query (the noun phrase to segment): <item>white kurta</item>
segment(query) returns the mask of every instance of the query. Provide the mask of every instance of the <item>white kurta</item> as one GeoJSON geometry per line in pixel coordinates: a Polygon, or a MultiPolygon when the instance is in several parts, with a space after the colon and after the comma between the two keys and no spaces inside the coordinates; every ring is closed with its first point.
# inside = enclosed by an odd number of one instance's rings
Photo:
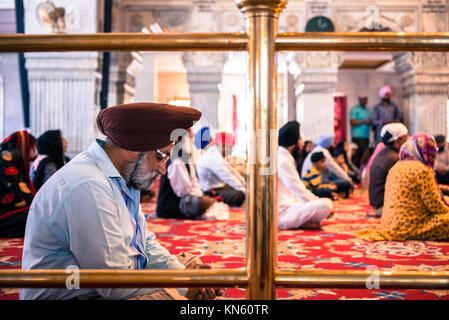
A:
{"type": "Polygon", "coordinates": [[[222,188],[227,184],[234,189],[246,193],[246,183],[244,178],[233,168],[231,164],[226,162],[221,153],[218,147],[215,145],[207,148],[198,161],[197,166],[197,170],[200,188],[204,191],[208,191],[212,189],[222,188]]]}
{"type": "Polygon", "coordinates": [[[283,147],[279,147],[278,158],[278,223],[279,229],[290,229],[297,228],[309,221],[316,221],[320,222],[329,216],[333,208],[333,204],[331,200],[327,198],[319,198],[306,188],[300,178],[296,167],[294,158],[287,149],[283,147]]]}
{"type": "Polygon", "coordinates": [[[204,196],[199,184],[196,174],[195,166],[191,162],[189,163],[190,169],[190,174],[187,169],[185,164],[182,160],[178,159],[174,159],[168,167],[167,172],[167,176],[174,192],[180,199],[188,195],[199,196],[204,196]]]}

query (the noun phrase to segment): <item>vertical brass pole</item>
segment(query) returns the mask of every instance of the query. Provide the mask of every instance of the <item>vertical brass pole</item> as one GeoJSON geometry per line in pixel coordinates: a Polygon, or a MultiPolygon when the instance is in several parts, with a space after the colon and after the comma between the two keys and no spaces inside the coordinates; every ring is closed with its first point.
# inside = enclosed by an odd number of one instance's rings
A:
{"type": "Polygon", "coordinates": [[[276,113],[277,87],[277,76],[275,58],[276,51],[275,46],[279,14],[286,5],[286,1],[276,0],[236,0],[237,5],[244,14],[246,23],[246,31],[248,39],[248,95],[249,119],[247,131],[248,162],[247,171],[247,269],[249,280],[247,295],[247,299],[275,299],[274,275],[276,258],[275,249],[277,226],[277,121],[276,113]]]}

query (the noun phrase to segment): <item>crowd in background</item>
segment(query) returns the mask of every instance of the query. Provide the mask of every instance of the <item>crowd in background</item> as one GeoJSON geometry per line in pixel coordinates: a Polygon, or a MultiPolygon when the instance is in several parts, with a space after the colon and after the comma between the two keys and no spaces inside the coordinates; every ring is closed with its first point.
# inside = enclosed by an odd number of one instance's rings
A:
{"type": "MultiPolygon", "coordinates": [[[[278,219],[280,229],[320,229],[322,222],[333,214],[333,202],[343,198],[349,198],[357,186],[368,191],[370,205],[374,208],[372,217],[380,218],[385,232],[366,230],[358,232],[360,236],[369,240],[386,240],[417,238],[422,239],[446,239],[449,234],[445,232],[448,225],[449,209],[443,194],[448,191],[444,184],[449,184],[449,151],[446,147],[446,136],[440,135],[435,137],[421,133],[410,138],[401,109],[391,101],[392,90],[388,85],[379,89],[379,101],[370,112],[366,91],[358,95],[359,103],[350,110],[351,139],[337,141],[334,133],[323,133],[314,141],[302,141],[298,121],[290,121],[279,130],[278,175],[278,219]],[[370,142],[371,131],[375,141],[370,142]],[[434,194],[432,199],[423,195],[434,194]]],[[[159,152],[161,158],[168,156],[157,192],[142,190],[157,195],[156,215],[161,218],[184,219],[229,219],[229,207],[241,207],[246,201],[245,160],[232,157],[236,137],[226,132],[212,133],[207,126],[194,133],[189,129],[174,142],[173,150],[169,156],[159,152]]],[[[70,160],[65,155],[67,143],[60,130],[49,130],[36,139],[26,131],[18,131],[6,138],[1,144],[0,175],[0,237],[12,237],[23,236],[27,214],[34,196],[50,177],[70,160]]]]}

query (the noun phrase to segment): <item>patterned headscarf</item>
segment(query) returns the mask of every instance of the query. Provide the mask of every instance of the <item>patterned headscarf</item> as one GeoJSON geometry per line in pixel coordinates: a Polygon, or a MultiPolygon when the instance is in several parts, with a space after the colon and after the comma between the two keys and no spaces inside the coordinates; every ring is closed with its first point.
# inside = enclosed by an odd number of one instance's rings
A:
{"type": "Polygon", "coordinates": [[[399,155],[400,160],[415,160],[419,161],[433,169],[437,153],[437,145],[434,137],[430,135],[424,133],[420,133],[413,136],[401,147],[399,155]]]}
{"type": "MultiPolygon", "coordinates": [[[[412,136],[407,142],[403,144],[400,150],[399,155],[400,160],[414,160],[419,161],[429,167],[433,169],[437,153],[437,146],[435,138],[432,136],[424,133],[420,133],[412,136]]],[[[449,206],[446,202],[440,189],[439,189],[442,201],[448,206],[449,206]]],[[[433,172],[435,181],[438,187],[437,178],[435,172],[433,172]]]]}

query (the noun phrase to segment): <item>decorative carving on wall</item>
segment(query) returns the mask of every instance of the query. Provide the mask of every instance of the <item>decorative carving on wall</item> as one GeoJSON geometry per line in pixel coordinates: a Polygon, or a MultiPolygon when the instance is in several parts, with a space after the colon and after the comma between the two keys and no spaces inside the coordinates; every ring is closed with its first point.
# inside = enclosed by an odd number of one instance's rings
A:
{"type": "Polygon", "coordinates": [[[78,31],[81,29],[80,14],[80,10],[79,6],[73,4],[66,7],[66,19],[65,17],[66,29],[68,31],[78,31]]]}
{"type": "Polygon", "coordinates": [[[129,31],[132,32],[141,32],[141,31],[144,26],[143,18],[139,13],[135,13],[130,16],[129,27],[129,31]]]}
{"type": "Polygon", "coordinates": [[[188,11],[185,9],[181,9],[175,8],[173,9],[157,9],[155,13],[156,21],[164,28],[165,28],[171,32],[185,32],[185,25],[188,19],[188,11]]]}
{"type": "Polygon", "coordinates": [[[416,5],[403,8],[393,8],[383,9],[382,7],[374,6],[361,6],[353,9],[349,9],[345,6],[341,5],[334,12],[333,20],[335,23],[336,31],[345,32],[357,32],[363,29],[374,30],[376,26],[380,27],[389,28],[395,32],[403,31],[404,32],[417,32],[421,29],[418,22],[418,14],[420,7],[416,5]],[[376,8],[379,10],[374,10],[376,8]]]}
{"type": "Polygon", "coordinates": [[[411,62],[416,66],[431,66],[436,67],[447,66],[447,53],[443,52],[414,52],[412,53],[411,62]]]}
{"type": "Polygon", "coordinates": [[[406,28],[413,25],[415,23],[414,19],[411,14],[406,14],[400,18],[400,22],[402,26],[402,28],[406,28]]]}
{"type": "Polygon", "coordinates": [[[240,32],[245,30],[245,28],[244,19],[242,14],[236,10],[229,11],[225,10],[227,11],[221,11],[218,13],[220,18],[221,24],[219,27],[220,31],[227,32],[240,32]]]}

